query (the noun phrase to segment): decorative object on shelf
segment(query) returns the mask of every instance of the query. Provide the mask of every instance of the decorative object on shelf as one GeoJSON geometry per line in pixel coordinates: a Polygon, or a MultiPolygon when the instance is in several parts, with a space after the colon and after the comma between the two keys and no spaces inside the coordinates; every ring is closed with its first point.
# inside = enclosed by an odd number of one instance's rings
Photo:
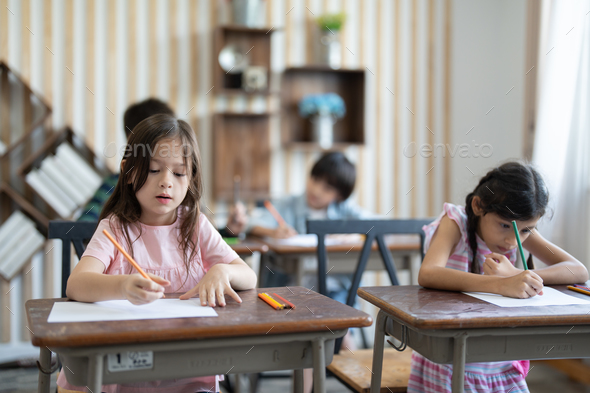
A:
{"type": "Polygon", "coordinates": [[[15,210],[5,222],[0,225],[0,274],[4,279],[8,281],[16,275],[44,243],[45,239],[43,235],[37,230],[34,221],[18,210],[15,210]]]}
{"type": "Polygon", "coordinates": [[[344,116],[346,112],[344,101],[338,94],[331,93],[325,94],[317,94],[304,96],[299,103],[299,112],[302,117],[309,118],[312,124],[312,140],[320,145],[321,148],[328,149],[333,145],[334,139],[333,127],[336,121],[344,116]]]}
{"type": "Polygon", "coordinates": [[[219,63],[221,67],[226,73],[231,74],[237,74],[243,72],[249,64],[248,56],[241,51],[237,45],[229,44],[224,47],[220,52],[218,58],[219,63]]]}
{"type": "Polygon", "coordinates": [[[261,27],[264,20],[265,6],[264,0],[232,0],[233,19],[235,25],[243,25],[249,27],[261,27]]]}
{"type": "Polygon", "coordinates": [[[345,13],[337,13],[335,14],[325,14],[317,18],[317,23],[320,30],[319,59],[320,63],[327,65],[334,69],[339,69],[341,66],[341,54],[340,31],[345,20],[345,13]]]}
{"type": "Polygon", "coordinates": [[[266,90],[268,86],[267,77],[267,71],[266,67],[258,66],[250,66],[245,69],[242,75],[242,85],[243,89],[247,92],[253,92],[262,91],[266,90]]]}

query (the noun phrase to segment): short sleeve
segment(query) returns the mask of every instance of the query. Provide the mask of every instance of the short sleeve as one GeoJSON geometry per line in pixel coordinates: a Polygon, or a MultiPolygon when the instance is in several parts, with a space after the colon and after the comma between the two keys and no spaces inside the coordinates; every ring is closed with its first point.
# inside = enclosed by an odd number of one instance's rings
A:
{"type": "Polygon", "coordinates": [[[225,242],[219,233],[210,222],[205,215],[201,214],[199,220],[199,244],[202,262],[206,272],[213,266],[220,263],[228,264],[239,257],[235,251],[225,242]]]}
{"type": "Polygon", "coordinates": [[[101,220],[82,257],[89,256],[100,260],[105,266],[105,271],[106,271],[119,252],[108,238],[104,235],[103,230],[105,229],[114,236],[117,241],[122,244],[117,234],[113,232],[109,222],[109,218],[101,220]]]}
{"type": "Polygon", "coordinates": [[[444,203],[443,207],[443,211],[436,220],[422,228],[425,233],[425,238],[424,251],[426,252],[430,245],[431,240],[439,226],[442,218],[446,215],[458,225],[461,234],[461,238],[455,249],[463,249],[467,243],[467,218],[464,207],[448,203],[444,203]]]}

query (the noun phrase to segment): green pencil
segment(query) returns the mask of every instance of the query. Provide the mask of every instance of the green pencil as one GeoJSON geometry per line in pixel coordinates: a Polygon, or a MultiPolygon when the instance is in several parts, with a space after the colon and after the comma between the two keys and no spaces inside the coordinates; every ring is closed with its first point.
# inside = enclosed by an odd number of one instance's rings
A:
{"type": "Polygon", "coordinates": [[[517,241],[520,254],[523,263],[524,269],[524,270],[528,270],[528,267],[526,262],[522,245],[518,231],[516,223],[513,219],[512,223],[515,235],[517,241]]]}

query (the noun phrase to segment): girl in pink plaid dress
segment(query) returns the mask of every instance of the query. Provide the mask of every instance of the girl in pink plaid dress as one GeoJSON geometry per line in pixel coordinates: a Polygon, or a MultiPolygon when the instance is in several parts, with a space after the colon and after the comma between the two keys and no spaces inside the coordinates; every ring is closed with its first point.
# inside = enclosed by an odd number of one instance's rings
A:
{"type": "MultiPolygon", "coordinates": [[[[419,285],[430,288],[458,291],[489,292],[517,298],[526,298],[542,294],[544,284],[584,283],[588,278],[588,272],[583,264],[562,249],[543,238],[536,228],[537,223],[544,214],[548,203],[548,191],[540,175],[531,165],[517,162],[509,162],[490,171],[480,181],[474,191],[467,196],[465,207],[445,203],[442,214],[432,223],[424,227],[426,235],[425,245],[426,253],[419,275],[419,285]],[[511,223],[512,219],[516,221],[523,247],[531,253],[527,261],[529,271],[514,267],[517,260],[517,243],[511,223]],[[532,266],[532,255],[549,266],[537,269],[532,266]]],[[[464,384],[466,393],[480,392],[493,393],[516,393],[529,392],[525,379],[529,369],[529,360],[466,364],[464,384]]],[[[451,392],[452,365],[434,363],[414,351],[408,392],[440,393],[451,392]]]]}

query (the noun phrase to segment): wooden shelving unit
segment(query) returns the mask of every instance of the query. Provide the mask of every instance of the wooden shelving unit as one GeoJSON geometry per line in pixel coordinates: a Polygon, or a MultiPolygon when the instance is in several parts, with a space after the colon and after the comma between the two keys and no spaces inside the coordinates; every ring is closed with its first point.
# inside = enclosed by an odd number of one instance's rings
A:
{"type": "Polygon", "coordinates": [[[222,49],[228,45],[234,45],[238,47],[242,53],[247,54],[249,60],[248,65],[265,67],[267,71],[267,80],[270,84],[270,71],[271,35],[278,29],[272,28],[249,28],[242,26],[229,25],[217,27],[214,34],[213,77],[214,92],[218,94],[270,94],[268,87],[264,90],[252,92],[248,92],[242,89],[242,73],[234,74],[224,71],[221,67],[218,60],[219,55],[222,49]]]}
{"type": "Polygon", "coordinates": [[[342,69],[336,70],[327,67],[317,66],[307,66],[286,69],[282,77],[281,90],[281,100],[282,114],[281,127],[283,144],[286,148],[305,149],[319,149],[318,144],[311,142],[311,125],[309,120],[301,117],[298,108],[299,101],[305,96],[311,94],[335,93],[341,96],[346,106],[346,113],[344,117],[336,122],[334,126],[334,145],[331,149],[340,149],[353,145],[359,145],[364,144],[364,114],[365,70],[342,69]]]}
{"type": "Polygon", "coordinates": [[[26,83],[3,62],[0,62],[0,91],[2,95],[0,98],[0,127],[2,131],[0,134],[0,141],[4,148],[0,148],[0,158],[9,155],[11,151],[28,139],[35,130],[39,128],[51,114],[51,108],[42,98],[34,93],[26,83]],[[11,117],[22,115],[22,121],[11,121],[11,117]],[[19,129],[15,130],[15,123],[19,129]],[[15,133],[17,136],[15,140],[15,133]]]}
{"type": "Polygon", "coordinates": [[[238,113],[219,113],[214,116],[213,127],[214,131],[213,136],[214,160],[213,167],[213,184],[214,196],[219,199],[232,201],[234,189],[234,176],[240,176],[240,198],[249,201],[267,197],[270,189],[270,155],[269,126],[270,114],[238,113]]]}
{"type": "MultiPolygon", "coordinates": [[[[51,155],[55,155],[58,147],[64,143],[68,143],[102,179],[111,174],[103,160],[99,159],[91,149],[73,132],[71,128],[67,127],[62,130],[51,134],[40,148],[34,153],[28,156],[17,169],[16,173],[24,180],[27,174],[34,169],[38,169],[41,165],[44,159],[51,155]]],[[[38,192],[25,181],[24,182],[25,190],[30,193],[43,200],[43,210],[46,216],[47,221],[54,219],[70,219],[73,217],[65,217],[61,215],[46,201],[45,196],[38,192]]],[[[87,201],[77,206],[83,206],[87,201]]]]}

